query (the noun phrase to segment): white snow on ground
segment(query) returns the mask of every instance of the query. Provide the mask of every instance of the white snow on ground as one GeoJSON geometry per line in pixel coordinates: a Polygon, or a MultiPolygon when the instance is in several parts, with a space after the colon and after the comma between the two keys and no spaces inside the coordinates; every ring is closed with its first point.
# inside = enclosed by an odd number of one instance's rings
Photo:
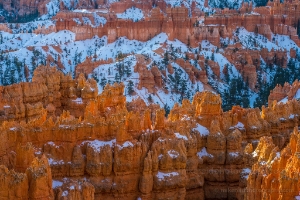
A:
{"type": "Polygon", "coordinates": [[[241,173],[242,178],[247,179],[250,173],[251,173],[251,169],[247,168],[244,168],[241,173]]]}
{"type": "Polygon", "coordinates": [[[169,149],[168,154],[171,158],[177,158],[179,155],[180,154],[176,151],[174,150],[170,150],[169,149]]]}
{"type": "Polygon", "coordinates": [[[165,0],[165,2],[173,7],[180,6],[182,4],[182,0],[165,0]]]}
{"type": "Polygon", "coordinates": [[[284,98],[277,103],[283,103],[284,104],[288,102],[288,97],[286,97],[284,98]]]}
{"type": "Polygon", "coordinates": [[[117,14],[117,17],[121,19],[129,19],[136,22],[137,21],[141,20],[143,17],[144,19],[144,15],[142,10],[138,8],[134,7],[126,9],[123,13],[122,13],[117,14]]]}
{"type": "Polygon", "coordinates": [[[71,12],[80,13],[93,13],[89,10],[83,9],[76,9],[71,12]]]}
{"type": "Polygon", "coordinates": [[[185,140],[189,140],[188,139],[186,136],[182,135],[179,133],[174,133],[177,138],[185,140]]]}
{"type": "Polygon", "coordinates": [[[106,18],[100,16],[95,13],[93,13],[94,21],[95,21],[95,25],[96,27],[105,25],[107,21],[106,18]]]}
{"type": "Polygon", "coordinates": [[[48,158],[49,165],[64,165],[64,163],[65,165],[64,160],[55,160],[52,158],[48,158]]]}
{"type": "MultiPolygon", "coordinates": [[[[93,57],[93,60],[102,60],[113,59],[114,63],[110,64],[104,64],[97,67],[90,76],[98,79],[99,92],[102,92],[103,86],[107,83],[114,83],[118,72],[117,67],[119,63],[128,67],[128,74],[124,74],[120,79],[125,85],[125,93],[127,101],[131,101],[139,97],[143,99],[147,104],[156,103],[163,107],[166,105],[171,108],[175,103],[180,101],[181,95],[172,91],[174,86],[170,78],[175,78],[175,74],[171,74],[166,70],[166,76],[162,76],[166,88],[155,88],[157,91],[151,94],[144,88],[138,90],[137,87],[139,83],[139,74],[132,71],[137,63],[135,54],[141,54],[149,59],[151,63],[146,67],[149,71],[154,64],[162,70],[166,68],[163,64],[164,55],[153,52],[161,47],[164,50],[172,51],[176,58],[185,58],[186,53],[190,52],[195,52],[197,48],[193,49],[178,40],[170,41],[166,33],[160,33],[153,38],[146,42],[142,42],[135,40],[130,40],[125,37],[118,38],[115,42],[108,44],[106,36],[99,38],[96,35],[94,38],[82,41],[75,41],[75,34],[69,31],[61,31],[56,33],[46,34],[18,33],[12,34],[4,32],[0,32],[2,39],[0,43],[0,50],[3,56],[8,58],[12,64],[15,57],[32,71],[37,66],[41,64],[48,64],[52,66],[56,66],[59,59],[64,67],[61,71],[74,75],[75,67],[78,64],[85,61],[86,57],[93,57]],[[131,95],[128,94],[128,82],[132,80],[134,93],[131,95]],[[54,62],[46,63],[48,55],[55,60],[54,62]],[[120,60],[116,60],[119,54],[124,54],[124,58],[120,60]],[[168,89],[168,94],[163,90],[168,89]],[[27,47],[34,47],[33,50],[27,47]],[[153,99],[150,102],[149,98],[153,99]]],[[[270,42],[260,35],[248,32],[244,28],[240,28],[236,37],[242,44],[244,48],[257,49],[264,47],[277,49],[290,48],[296,48],[295,45],[288,37],[279,35],[273,36],[274,41],[270,42]],[[258,44],[255,47],[254,43],[258,44]]],[[[227,65],[230,70],[229,77],[234,78],[241,76],[235,67],[222,54],[222,48],[218,53],[214,52],[214,60],[220,65],[221,80],[213,80],[216,84],[221,92],[229,86],[224,83],[223,69],[227,65]]],[[[193,85],[184,69],[170,59],[169,63],[175,71],[179,72],[181,79],[185,81],[186,86],[189,90],[189,96],[191,101],[196,91],[203,91],[204,87],[202,82],[196,81],[193,85]]],[[[200,54],[210,58],[212,57],[212,50],[216,51],[217,47],[205,40],[201,42],[202,50],[200,54]]],[[[18,32],[29,27],[37,27],[38,24],[46,26],[50,26],[53,22],[49,20],[42,22],[26,23],[19,27],[14,29],[18,32]]],[[[95,13],[94,14],[95,19],[99,17],[93,26],[102,25],[107,22],[95,13]]],[[[10,67],[7,62],[1,61],[2,69],[4,73],[10,67]]],[[[272,78],[272,74],[267,71],[262,73],[268,81],[272,78]]],[[[15,78],[19,81],[25,81],[25,77],[16,73],[15,78]]],[[[252,106],[256,96],[257,95],[253,92],[250,102],[252,106]]],[[[213,74],[212,70],[208,67],[208,75],[213,74]]],[[[91,20],[84,18],[85,23],[91,23],[91,20]]],[[[87,12],[84,10],[74,10],[77,12],[87,12]]],[[[194,65],[194,61],[190,60],[190,64],[194,65]]],[[[200,69],[199,65],[195,64],[196,68],[200,69]]],[[[131,8],[131,10],[139,10],[136,8],[131,8]]]]}
{"type": "Polygon", "coordinates": [[[238,157],[240,155],[239,152],[229,152],[229,155],[233,157],[238,157]]]}
{"type": "MultiPolygon", "coordinates": [[[[166,103],[171,109],[175,103],[179,101],[180,95],[172,92],[166,93],[161,89],[157,88],[157,93],[151,94],[144,88],[137,90],[137,86],[139,82],[139,74],[133,72],[134,67],[136,64],[136,57],[129,55],[124,60],[111,64],[100,65],[99,67],[94,70],[94,75],[98,77],[99,81],[99,92],[102,92],[102,87],[100,83],[102,79],[108,82],[112,83],[115,81],[116,73],[118,73],[116,69],[118,64],[124,64],[125,66],[129,66],[130,71],[130,76],[125,75],[120,79],[125,85],[125,93],[127,101],[131,101],[139,97],[141,98],[148,104],[150,103],[148,99],[150,94],[153,102],[158,103],[162,108],[166,103]],[[126,89],[130,80],[134,85],[134,90],[136,94],[130,96],[126,94],[128,94],[126,89]]],[[[156,50],[162,46],[162,44],[166,42],[167,45],[171,46],[175,49],[181,49],[181,53],[177,53],[177,57],[184,57],[184,52],[189,51],[186,45],[178,40],[173,41],[169,41],[167,36],[164,32],[146,42],[141,42],[134,40],[129,40],[124,37],[119,38],[118,40],[110,44],[104,46],[98,49],[96,53],[99,56],[97,57],[102,59],[115,58],[119,53],[128,54],[140,54],[148,56],[152,60],[151,64],[147,65],[150,70],[152,62],[161,63],[163,59],[163,55],[159,55],[153,51],[156,50]]],[[[181,77],[186,80],[187,86],[191,92],[191,96],[198,90],[203,92],[203,84],[198,81],[193,85],[189,79],[185,71],[177,64],[172,62],[171,64],[174,69],[181,71],[181,77]]],[[[169,83],[165,85],[168,89],[172,87],[169,83]]],[[[168,73],[166,78],[168,78],[169,74],[168,73]]],[[[169,75],[175,77],[173,73],[173,75],[169,75]]]]}
{"type": "MultiPolygon", "coordinates": [[[[83,24],[88,25],[90,25],[92,27],[97,27],[102,26],[102,27],[106,24],[107,20],[105,18],[98,15],[94,12],[93,15],[95,24],[94,25],[88,17],[82,17],[83,23],[83,24]]],[[[81,23],[82,22],[78,19],[76,18],[72,19],[77,22],[76,23],[80,25],[81,23]]]]}
{"type": "Polygon", "coordinates": [[[238,35],[237,35],[244,48],[255,50],[261,50],[262,48],[266,48],[270,51],[273,48],[275,50],[281,49],[274,43],[273,43],[270,41],[265,37],[259,34],[256,34],[252,32],[249,32],[243,27],[240,28],[238,28],[238,35]]]}
{"type": "Polygon", "coordinates": [[[22,33],[31,33],[35,30],[40,27],[49,28],[50,26],[54,26],[54,22],[51,20],[38,20],[36,21],[31,22],[16,24],[11,24],[7,25],[13,30],[11,31],[15,34],[22,33]]]}
{"type": "Polygon", "coordinates": [[[272,34],[272,41],[276,43],[280,49],[281,48],[288,50],[292,49],[292,48],[296,50],[300,50],[299,48],[293,40],[291,40],[289,36],[284,35],[280,35],[276,34],[277,35],[272,34]]]}
{"type": "Polygon", "coordinates": [[[63,182],[56,180],[53,179],[52,182],[52,187],[53,189],[57,187],[59,187],[63,185],[63,182]]]}
{"type": "Polygon", "coordinates": [[[207,157],[212,157],[212,155],[208,153],[207,154],[206,147],[203,147],[200,152],[197,153],[197,156],[202,159],[202,158],[207,157]]]}
{"type": "MultiPolygon", "coordinates": [[[[293,98],[297,100],[300,99],[300,90],[299,88],[293,98]]],[[[286,104],[288,101],[288,97],[283,98],[282,100],[278,101],[278,105],[280,103],[286,104]]]]}
{"type": "Polygon", "coordinates": [[[193,1],[197,2],[196,3],[196,6],[201,10],[207,13],[211,14],[215,12],[213,8],[208,7],[204,7],[205,1],[205,0],[165,0],[166,4],[171,5],[173,7],[178,7],[182,5],[183,5],[189,9],[190,12],[191,8],[191,5],[193,1]]]}
{"type": "Polygon", "coordinates": [[[282,50],[286,49],[288,51],[288,55],[290,49],[300,50],[300,49],[293,40],[291,40],[289,36],[284,35],[272,34],[272,38],[273,39],[269,40],[267,38],[262,35],[247,31],[244,27],[240,27],[239,29],[238,27],[238,32],[237,36],[244,48],[256,50],[260,50],[263,48],[267,48],[270,52],[272,49],[277,50],[282,50]]]}
{"type": "Polygon", "coordinates": [[[59,12],[60,2],[59,0],[51,0],[46,4],[47,12],[46,14],[41,16],[39,19],[42,20],[50,19],[51,17],[56,15],[59,12]]]}
{"type": "Polygon", "coordinates": [[[179,176],[179,173],[177,172],[170,172],[166,173],[158,171],[158,174],[157,172],[156,176],[160,182],[161,181],[164,180],[169,177],[174,177],[179,176]]]}
{"type": "Polygon", "coordinates": [[[209,134],[209,130],[205,127],[197,123],[195,128],[193,128],[193,131],[198,131],[199,132],[201,136],[207,136],[209,134]]]}
{"type": "Polygon", "coordinates": [[[298,89],[294,97],[295,99],[299,99],[300,97],[300,89],[298,89]]]}
{"type": "Polygon", "coordinates": [[[119,149],[121,149],[129,147],[133,147],[134,145],[129,141],[124,142],[122,145],[117,145],[119,149]]]}
{"type": "Polygon", "coordinates": [[[108,141],[93,140],[95,141],[86,141],[82,142],[82,144],[87,143],[89,144],[87,145],[91,147],[95,150],[99,152],[101,151],[101,150],[104,146],[108,146],[112,148],[115,144],[116,143],[116,139],[108,141]]]}
{"type": "Polygon", "coordinates": [[[234,126],[237,128],[243,129],[244,128],[244,124],[240,122],[239,122],[234,126]]]}

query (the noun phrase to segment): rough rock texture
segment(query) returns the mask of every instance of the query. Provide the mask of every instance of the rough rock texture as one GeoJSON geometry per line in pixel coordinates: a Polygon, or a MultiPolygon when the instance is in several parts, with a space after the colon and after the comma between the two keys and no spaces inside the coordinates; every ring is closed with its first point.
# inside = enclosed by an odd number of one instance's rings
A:
{"type": "MultiPolygon", "coordinates": [[[[20,114],[13,109],[2,113],[0,144],[0,176],[5,178],[0,190],[1,198],[46,199],[135,199],[140,198],[147,199],[241,199],[245,197],[261,199],[248,192],[245,188],[266,188],[270,185],[267,181],[259,184],[263,177],[257,178],[253,174],[255,170],[261,171],[263,163],[277,164],[272,160],[278,151],[284,148],[295,149],[295,130],[290,139],[290,133],[299,121],[300,105],[295,99],[284,104],[274,104],[262,110],[261,115],[259,109],[244,109],[237,106],[226,112],[221,111],[221,97],[211,92],[196,93],[192,103],[185,99],[180,107],[177,103],[166,119],[164,110],[153,104],[148,107],[140,98],[126,105],[124,95],[124,85],[107,85],[102,94],[96,95],[97,87],[92,80],[88,80],[81,74],[74,80],[49,67],[38,67],[35,72],[32,83],[2,87],[1,106],[12,102],[8,95],[20,104],[30,105],[34,101],[34,106],[20,114]],[[21,92],[34,86],[35,90],[25,94],[21,92]],[[253,173],[247,178],[253,165],[253,173]],[[12,187],[10,184],[12,180],[16,180],[12,187]],[[263,136],[261,140],[259,144],[257,140],[263,136]],[[290,141],[290,147],[285,145],[290,141]],[[78,103],[72,104],[73,99],[78,103]]],[[[288,181],[287,186],[280,182],[272,187],[294,188],[294,176],[287,170],[288,181]]],[[[294,171],[296,170],[296,160],[291,160],[282,169],[288,166],[294,171]]],[[[288,193],[288,198],[295,196],[296,192],[288,193]]],[[[272,179],[277,180],[275,174],[272,179]]]]}
{"type": "Polygon", "coordinates": [[[299,183],[298,177],[299,175],[299,155],[299,134],[298,127],[295,128],[291,135],[289,142],[285,148],[280,151],[272,142],[272,138],[266,137],[261,138],[258,146],[252,154],[255,161],[252,167],[252,169],[247,180],[247,187],[245,195],[245,198],[250,199],[294,199],[299,193],[298,185],[299,183]]]}
{"type": "MultiPolygon", "coordinates": [[[[125,36],[129,39],[135,39],[141,41],[146,41],[158,34],[165,31],[171,40],[176,38],[187,44],[190,43],[191,46],[198,47],[198,40],[209,40],[213,45],[220,46],[220,34],[226,35],[227,31],[226,27],[195,26],[194,24],[198,18],[188,18],[188,9],[185,7],[177,7],[173,8],[167,7],[165,11],[166,15],[162,15],[160,7],[157,7],[152,9],[148,17],[140,21],[136,22],[130,21],[132,20],[116,19],[115,14],[102,15],[107,18],[107,22],[104,26],[94,27],[87,24],[78,25],[72,18],[77,18],[81,19],[86,14],[60,12],[54,19],[56,20],[56,27],[57,31],[64,30],[69,30],[76,33],[76,40],[82,40],[91,38],[95,35],[101,37],[107,34],[109,43],[113,42],[119,37],[125,36]]],[[[110,13],[114,13],[111,8],[110,13]]]]}
{"type": "Polygon", "coordinates": [[[278,85],[271,91],[269,96],[268,99],[268,103],[271,104],[274,100],[279,101],[284,99],[285,98],[289,99],[287,100],[292,100],[296,95],[297,97],[297,93],[300,88],[300,84],[298,80],[296,80],[291,86],[289,83],[285,83],[283,86],[279,85],[278,85]]]}

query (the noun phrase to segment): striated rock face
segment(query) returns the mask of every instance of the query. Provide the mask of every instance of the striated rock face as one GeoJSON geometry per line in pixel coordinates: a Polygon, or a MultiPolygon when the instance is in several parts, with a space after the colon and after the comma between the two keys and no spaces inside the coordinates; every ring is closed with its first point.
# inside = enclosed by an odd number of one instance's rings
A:
{"type": "MultiPolygon", "coordinates": [[[[102,93],[98,95],[98,88],[93,79],[86,80],[83,74],[74,79],[57,71],[53,68],[40,66],[34,73],[33,82],[2,87],[0,101],[3,106],[2,119],[0,129],[0,175],[2,179],[0,190],[0,197],[6,199],[132,199],[245,199],[259,199],[264,198],[269,199],[270,195],[276,199],[284,196],[280,188],[295,190],[287,195],[288,200],[297,195],[296,191],[297,156],[297,128],[291,136],[290,133],[299,121],[300,105],[295,99],[284,104],[275,104],[263,108],[260,114],[260,109],[246,109],[236,106],[227,112],[222,112],[220,96],[208,91],[195,94],[193,102],[184,99],[181,106],[176,104],[166,119],[165,111],[154,104],[148,106],[141,99],[125,104],[124,84],[107,85],[102,93]],[[275,194],[266,191],[255,194],[246,191],[259,191],[269,187],[280,190],[275,194]],[[23,113],[16,109],[15,103],[25,104],[23,113]],[[281,174],[270,175],[275,168],[282,170],[281,174]],[[14,110],[6,106],[8,103],[14,110]],[[275,154],[281,150],[282,154],[275,154]],[[266,177],[263,173],[270,174],[266,177]]],[[[149,71],[152,73],[159,77],[158,71],[149,71]]]]}
{"type": "MultiPolygon", "coordinates": [[[[213,45],[218,46],[220,45],[220,36],[228,37],[233,35],[227,29],[226,27],[218,26],[196,26],[194,25],[198,18],[194,17],[190,18],[188,14],[188,8],[184,7],[175,7],[175,8],[160,6],[152,9],[146,8],[143,11],[147,17],[142,20],[135,22],[131,20],[117,19],[117,17],[114,13],[114,5],[121,4],[115,13],[119,13],[121,8],[122,12],[127,8],[122,6],[123,2],[115,2],[110,9],[110,14],[105,14],[97,13],[97,15],[101,15],[107,19],[107,23],[102,26],[92,26],[88,24],[78,24],[72,19],[75,18],[82,19],[83,17],[91,19],[92,22],[94,18],[92,14],[74,13],[63,11],[53,18],[56,22],[56,31],[69,30],[76,33],[76,40],[82,40],[89,39],[96,35],[100,37],[107,35],[109,43],[114,42],[117,38],[125,36],[131,40],[147,41],[162,32],[165,32],[168,36],[170,40],[178,39],[186,44],[188,44],[193,47],[198,47],[200,40],[209,40],[213,45]],[[164,11],[165,15],[161,12],[164,11]]],[[[149,4],[150,8],[152,8],[152,3],[143,1],[144,4],[149,4]]],[[[135,7],[138,7],[139,3],[134,3],[135,7]]],[[[125,4],[131,4],[131,2],[126,2],[125,4]]]]}

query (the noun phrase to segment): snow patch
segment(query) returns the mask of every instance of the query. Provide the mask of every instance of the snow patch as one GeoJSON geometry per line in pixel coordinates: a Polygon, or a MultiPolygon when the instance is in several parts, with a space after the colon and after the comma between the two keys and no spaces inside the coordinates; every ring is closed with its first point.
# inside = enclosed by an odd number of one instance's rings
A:
{"type": "Polygon", "coordinates": [[[179,133],[174,133],[177,138],[185,140],[189,140],[188,139],[186,136],[182,135],[179,133]]]}
{"type": "Polygon", "coordinates": [[[195,128],[191,129],[194,131],[198,131],[199,132],[201,136],[208,136],[209,132],[209,130],[205,127],[197,123],[195,128]]]}
{"type": "Polygon", "coordinates": [[[88,142],[88,146],[92,147],[95,150],[99,152],[100,152],[103,147],[106,146],[110,146],[112,148],[116,142],[116,139],[112,139],[114,140],[106,141],[95,140],[93,141],[85,141],[81,143],[83,144],[87,142],[88,142]]]}
{"type": "Polygon", "coordinates": [[[161,181],[164,180],[169,177],[174,177],[179,176],[179,173],[177,172],[172,172],[166,173],[158,171],[158,174],[157,172],[156,176],[160,182],[161,181]]]}
{"type": "Polygon", "coordinates": [[[244,168],[241,173],[241,177],[244,179],[248,179],[249,174],[251,173],[251,169],[247,168],[244,168]]]}
{"type": "Polygon", "coordinates": [[[211,157],[213,156],[206,151],[206,147],[203,147],[201,151],[197,153],[197,156],[201,159],[205,157],[211,157]]]}
{"type": "Polygon", "coordinates": [[[57,187],[59,187],[63,185],[63,182],[56,180],[52,180],[52,187],[53,189],[57,187]]]}
{"type": "Polygon", "coordinates": [[[137,21],[142,20],[140,19],[144,18],[144,15],[142,10],[138,8],[134,7],[127,9],[122,13],[118,14],[117,13],[117,17],[120,19],[129,19],[136,22],[137,21]]]}
{"type": "Polygon", "coordinates": [[[129,141],[124,142],[122,145],[117,145],[119,149],[128,148],[128,147],[132,147],[135,145],[133,144],[129,141]]]}
{"type": "Polygon", "coordinates": [[[169,149],[168,154],[171,158],[177,158],[179,155],[180,154],[176,151],[174,150],[170,150],[169,149]]]}

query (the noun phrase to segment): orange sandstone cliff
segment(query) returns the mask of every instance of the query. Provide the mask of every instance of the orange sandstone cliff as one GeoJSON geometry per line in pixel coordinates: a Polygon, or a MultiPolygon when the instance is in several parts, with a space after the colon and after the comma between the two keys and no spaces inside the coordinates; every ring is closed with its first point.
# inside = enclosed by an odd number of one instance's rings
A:
{"type": "MultiPolygon", "coordinates": [[[[241,199],[254,194],[246,192],[245,188],[270,187],[268,182],[258,185],[253,173],[260,169],[257,161],[276,163],[271,161],[276,153],[271,153],[289,148],[294,149],[293,144],[287,145],[289,140],[293,141],[294,136],[289,134],[299,122],[300,106],[298,101],[294,100],[279,104],[275,101],[273,106],[264,108],[260,114],[259,109],[244,109],[238,106],[227,112],[222,112],[220,96],[210,92],[202,92],[195,95],[193,101],[183,100],[182,105],[176,104],[166,119],[164,110],[153,104],[148,106],[140,99],[126,104],[123,84],[107,85],[99,96],[97,86],[92,79],[86,80],[82,74],[75,80],[59,72],[54,68],[41,66],[35,70],[32,83],[24,83],[1,87],[1,115],[0,176],[4,179],[0,191],[1,198],[8,199],[125,199],[192,199],[241,199]],[[251,170],[250,178],[246,179],[251,170]]],[[[286,184],[294,184],[292,171],[287,171],[285,177],[292,179],[286,184]]],[[[279,182],[274,187],[291,187],[279,182]]],[[[288,166],[295,168],[292,158],[288,166]]],[[[292,197],[298,194],[294,191],[287,197],[292,197]]],[[[284,163],[280,169],[286,168],[284,163]]],[[[292,155],[296,151],[290,150],[292,155]]]]}

